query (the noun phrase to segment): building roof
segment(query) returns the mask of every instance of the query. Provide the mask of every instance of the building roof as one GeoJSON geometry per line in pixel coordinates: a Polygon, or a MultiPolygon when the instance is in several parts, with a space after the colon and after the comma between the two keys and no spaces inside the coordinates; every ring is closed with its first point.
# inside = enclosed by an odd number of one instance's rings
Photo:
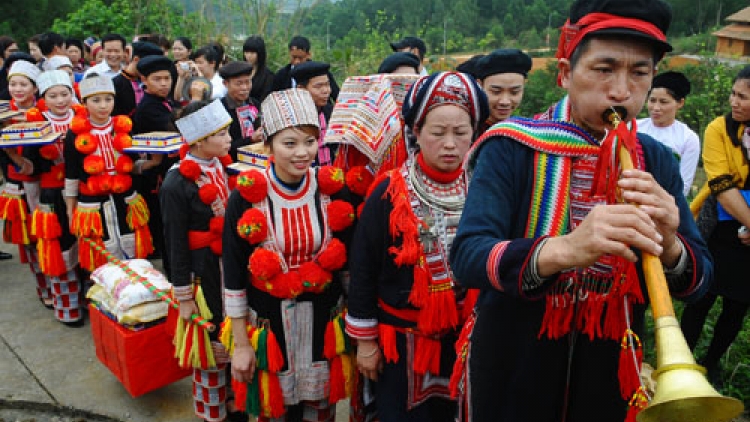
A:
{"type": "Polygon", "coordinates": [[[727,21],[732,22],[745,23],[750,24],[750,7],[747,7],[731,15],[726,18],[727,21]]]}
{"type": "Polygon", "coordinates": [[[750,26],[746,25],[735,24],[731,24],[713,33],[714,36],[718,37],[736,39],[746,41],[750,41],[750,26]]]}

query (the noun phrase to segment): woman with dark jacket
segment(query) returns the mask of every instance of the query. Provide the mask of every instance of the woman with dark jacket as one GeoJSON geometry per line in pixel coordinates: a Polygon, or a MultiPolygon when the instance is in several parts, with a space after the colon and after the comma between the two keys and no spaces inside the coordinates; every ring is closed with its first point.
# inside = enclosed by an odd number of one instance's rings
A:
{"type": "Polygon", "coordinates": [[[264,39],[260,36],[254,35],[247,38],[243,45],[243,54],[244,60],[250,63],[253,67],[253,71],[251,75],[252,81],[251,97],[261,102],[265,99],[272,89],[274,74],[267,66],[267,53],[264,39]]]}

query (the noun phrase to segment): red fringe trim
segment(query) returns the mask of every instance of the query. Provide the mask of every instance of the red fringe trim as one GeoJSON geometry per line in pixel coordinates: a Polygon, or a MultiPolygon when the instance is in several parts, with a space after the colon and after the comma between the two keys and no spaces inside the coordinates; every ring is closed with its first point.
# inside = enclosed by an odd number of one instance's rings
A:
{"type": "Polygon", "coordinates": [[[423,249],[419,240],[419,233],[418,229],[420,222],[414,214],[407,195],[407,189],[405,181],[399,172],[394,171],[390,173],[391,181],[384,195],[391,197],[393,208],[390,214],[390,225],[389,230],[392,237],[395,238],[400,235],[402,239],[402,243],[401,247],[391,246],[388,252],[394,255],[394,262],[397,266],[408,265],[415,265],[418,261],[423,249]]]}
{"type": "Polygon", "coordinates": [[[440,371],[440,365],[441,345],[440,341],[430,337],[420,336],[416,336],[414,367],[414,371],[418,374],[423,374],[427,372],[437,375],[440,371]]]}
{"type": "Polygon", "coordinates": [[[83,209],[79,207],[75,210],[71,224],[71,232],[79,238],[78,244],[79,248],[79,260],[81,267],[90,272],[94,271],[97,267],[106,263],[107,261],[105,256],[94,249],[86,239],[90,239],[98,246],[104,249],[103,236],[103,228],[101,216],[98,209],[83,209]]]}
{"type": "Polygon", "coordinates": [[[138,258],[147,258],[154,250],[152,236],[148,224],[150,213],[147,204],[139,193],[135,198],[128,203],[126,218],[129,227],[134,231],[135,239],[135,256],[138,258]]]}
{"type": "Polygon", "coordinates": [[[238,381],[232,377],[231,387],[234,393],[234,400],[235,406],[238,411],[245,412],[246,410],[247,395],[248,393],[247,383],[238,381]]]}
{"type": "Polygon", "coordinates": [[[627,329],[620,343],[621,347],[619,356],[618,371],[618,377],[620,385],[620,391],[623,399],[627,399],[633,395],[641,385],[640,376],[639,374],[642,361],[642,345],[639,338],[632,330],[627,329]],[[635,354],[635,362],[632,355],[635,354]]]}
{"type": "Polygon", "coordinates": [[[467,363],[470,344],[470,338],[476,320],[473,312],[467,319],[461,331],[458,339],[455,345],[456,356],[449,384],[449,390],[452,398],[456,398],[464,387],[467,370],[467,363]]]}
{"type": "Polygon", "coordinates": [[[27,245],[31,243],[30,232],[30,221],[25,200],[21,196],[15,195],[2,195],[2,201],[0,204],[5,206],[0,207],[0,218],[6,221],[5,233],[5,239],[16,245],[27,245]]]}
{"type": "Polygon", "coordinates": [[[38,238],[37,247],[40,269],[45,275],[54,277],[62,275],[66,272],[66,267],[59,242],[59,238],[62,234],[62,230],[56,214],[51,212],[44,212],[38,209],[33,213],[32,234],[38,238]]]}
{"type": "Polygon", "coordinates": [[[380,346],[383,352],[383,355],[388,363],[396,363],[399,359],[396,343],[396,335],[395,328],[389,324],[378,324],[380,346]]]}
{"type": "Polygon", "coordinates": [[[346,395],[346,381],[343,369],[342,358],[337,355],[334,359],[329,361],[330,366],[330,378],[329,382],[330,386],[329,399],[329,403],[333,404],[348,396],[346,395]]]}

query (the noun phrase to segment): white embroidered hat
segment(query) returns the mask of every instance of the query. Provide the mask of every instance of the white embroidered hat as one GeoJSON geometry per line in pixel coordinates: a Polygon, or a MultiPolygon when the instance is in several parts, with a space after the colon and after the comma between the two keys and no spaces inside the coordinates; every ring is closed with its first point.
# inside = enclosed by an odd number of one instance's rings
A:
{"type": "Polygon", "coordinates": [[[50,58],[44,62],[45,70],[56,70],[61,68],[67,66],[72,68],[73,66],[71,60],[66,56],[61,55],[57,55],[50,58]]]}
{"type": "Polygon", "coordinates": [[[98,75],[94,76],[90,76],[83,79],[79,84],[79,88],[82,101],[89,97],[96,94],[105,94],[103,93],[115,94],[114,86],[111,78],[103,75],[98,75]]]}
{"type": "Polygon", "coordinates": [[[8,73],[8,80],[15,75],[20,75],[25,76],[31,80],[36,83],[38,77],[41,72],[39,68],[35,65],[25,60],[16,60],[12,65],[8,73]]]}
{"type": "Polygon", "coordinates": [[[42,74],[38,78],[37,83],[39,90],[40,95],[44,94],[46,90],[54,86],[63,85],[71,89],[72,89],[72,85],[70,77],[68,73],[62,70],[51,70],[40,73],[42,74]]]}
{"type": "Polygon", "coordinates": [[[269,94],[267,98],[263,101],[261,108],[264,141],[266,141],[281,130],[291,127],[302,126],[313,126],[320,129],[320,118],[314,102],[310,94],[307,90],[293,88],[282,91],[276,91],[269,94]]]}
{"type": "Polygon", "coordinates": [[[178,129],[187,143],[191,145],[199,141],[212,135],[231,124],[232,119],[219,99],[216,99],[208,105],[186,116],[179,119],[175,122],[178,129]]]}

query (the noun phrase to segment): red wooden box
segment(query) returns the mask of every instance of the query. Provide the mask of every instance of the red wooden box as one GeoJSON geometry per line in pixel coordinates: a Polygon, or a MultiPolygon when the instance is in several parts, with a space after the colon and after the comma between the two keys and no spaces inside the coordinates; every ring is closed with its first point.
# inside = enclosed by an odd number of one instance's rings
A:
{"type": "Polygon", "coordinates": [[[97,357],[121,382],[133,398],[174,382],[192,374],[192,369],[183,369],[178,366],[177,359],[173,357],[174,349],[172,342],[172,334],[167,331],[167,323],[160,324],[138,331],[128,330],[106,316],[93,306],[90,306],[90,321],[97,357]]]}

